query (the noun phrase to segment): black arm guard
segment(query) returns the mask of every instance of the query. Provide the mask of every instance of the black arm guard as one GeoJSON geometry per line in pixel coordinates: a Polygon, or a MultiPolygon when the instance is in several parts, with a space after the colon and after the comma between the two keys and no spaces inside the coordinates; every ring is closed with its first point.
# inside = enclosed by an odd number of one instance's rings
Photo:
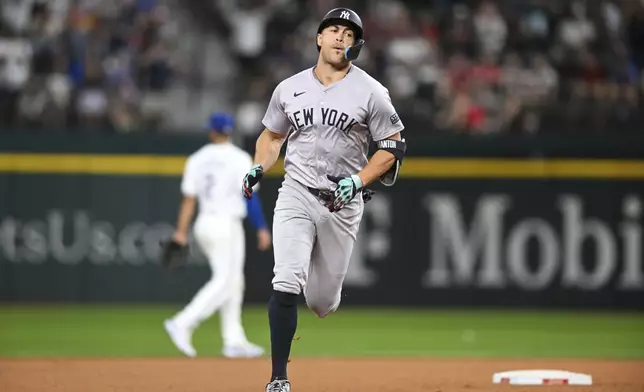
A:
{"type": "Polygon", "coordinates": [[[406,152],[406,143],[404,138],[400,141],[388,139],[381,140],[377,142],[377,149],[387,151],[394,155],[396,160],[390,169],[380,177],[380,182],[386,186],[393,186],[396,182],[401,165],[406,152]]]}

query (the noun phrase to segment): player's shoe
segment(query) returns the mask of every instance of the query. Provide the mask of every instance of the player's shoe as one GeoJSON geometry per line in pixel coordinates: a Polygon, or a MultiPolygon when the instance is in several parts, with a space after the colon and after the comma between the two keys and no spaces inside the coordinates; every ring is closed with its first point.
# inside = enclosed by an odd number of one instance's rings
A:
{"type": "Polygon", "coordinates": [[[245,344],[227,346],[223,348],[222,353],[225,357],[230,358],[253,358],[260,357],[264,355],[264,349],[259,346],[249,342],[243,343],[245,344]]]}
{"type": "Polygon", "coordinates": [[[194,357],[197,355],[196,351],[192,345],[191,340],[191,333],[187,329],[179,327],[174,321],[170,320],[165,320],[164,325],[165,329],[175,346],[184,354],[189,357],[194,357]]]}
{"type": "Polygon", "coordinates": [[[287,380],[276,380],[269,382],[266,386],[265,392],[290,392],[291,390],[290,382],[287,380]]]}

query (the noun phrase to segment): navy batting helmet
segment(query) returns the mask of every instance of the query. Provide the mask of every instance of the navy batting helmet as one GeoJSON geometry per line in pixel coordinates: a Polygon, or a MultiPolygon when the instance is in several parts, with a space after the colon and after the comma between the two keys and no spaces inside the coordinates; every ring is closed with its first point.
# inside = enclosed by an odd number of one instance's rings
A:
{"type": "MultiPolygon", "coordinates": [[[[347,8],[335,8],[327,13],[322,20],[318,28],[317,33],[319,34],[327,27],[335,23],[340,24],[347,24],[351,27],[355,34],[355,44],[345,49],[345,56],[349,61],[356,60],[365,41],[363,38],[364,32],[361,19],[355,11],[347,8]]],[[[321,48],[317,45],[318,52],[321,48]]]]}

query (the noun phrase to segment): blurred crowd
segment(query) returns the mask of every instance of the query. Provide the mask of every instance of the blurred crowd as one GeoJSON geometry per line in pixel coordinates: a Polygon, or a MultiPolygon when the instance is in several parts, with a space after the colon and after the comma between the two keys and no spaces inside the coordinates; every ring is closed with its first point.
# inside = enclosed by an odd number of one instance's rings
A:
{"type": "Polygon", "coordinates": [[[154,126],[155,116],[142,113],[142,99],[148,94],[165,90],[172,76],[173,61],[172,52],[173,37],[176,33],[172,28],[167,9],[153,0],[2,0],[0,7],[0,128],[9,129],[16,127],[27,129],[106,131],[126,132],[140,128],[154,126]]]}
{"type": "Polygon", "coordinates": [[[246,66],[241,80],[249,81],[238,96],[240,118],[253,130],[262,114],[273,87],[282,79],[315,63],[318,54],[313,39],[320,19],[326,11],[336,6],[350,6],[361,15],[365,28],[366,45],[356,64],[369,72],[389,88],[392,97],[410,132],[521,133],[559,133],[644,132],[644,0],[432,0],[414,1],[390,0],[353,1],[309,0],[294,8],[279,1],[251,1],[237,12],[248,17],[231,20],[231,25],[239,24],[232,36],[233,45],[246,66]]]}
{"type": "MultiPolygon", "coordinates": [[[[212,19],[211,32],[227,44],[218,57],[229,57],[236,63],[231,76],[235,88],[219,92],[236,112],[238,128],[250,137],[261,130],[261,120],[273,88],[283,79],[316,63],[318,53],[313,39],[321,17],[330,9],[340,5],[352,8],[361,15],[365,29],[366,44],[357,63],[387,87],[410,133],[456,132],[482,134],[501,132],[522,133],[570,133],[574,134],[644,132],[644,0],[187,0],[175,3],[197,11],[194,20],[212,19]]],[[[31,128],[94,129],[121,132],[152,129],[172,111],[146,111],[144,98],[164,93],[171,85],[181,59],[176,54],[178,32],[169,8],[159,0],[2,0],[0,7],[0,126],[15,125],[31,128]]]]}

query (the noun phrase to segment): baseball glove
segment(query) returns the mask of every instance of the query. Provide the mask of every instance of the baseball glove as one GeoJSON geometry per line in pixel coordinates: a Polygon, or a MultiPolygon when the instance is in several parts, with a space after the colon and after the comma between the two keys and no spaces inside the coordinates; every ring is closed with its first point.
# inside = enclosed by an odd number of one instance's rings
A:
{"type": "Polygon", "coordinates": [[[173,239],[169,240],[161,243],[162,250],[161,255],[161,259],[163,267],[167,269],[172,269],[185,267],[188,261],[189,250],[187,245],[183,245],[177,242],[173,239]]]}

